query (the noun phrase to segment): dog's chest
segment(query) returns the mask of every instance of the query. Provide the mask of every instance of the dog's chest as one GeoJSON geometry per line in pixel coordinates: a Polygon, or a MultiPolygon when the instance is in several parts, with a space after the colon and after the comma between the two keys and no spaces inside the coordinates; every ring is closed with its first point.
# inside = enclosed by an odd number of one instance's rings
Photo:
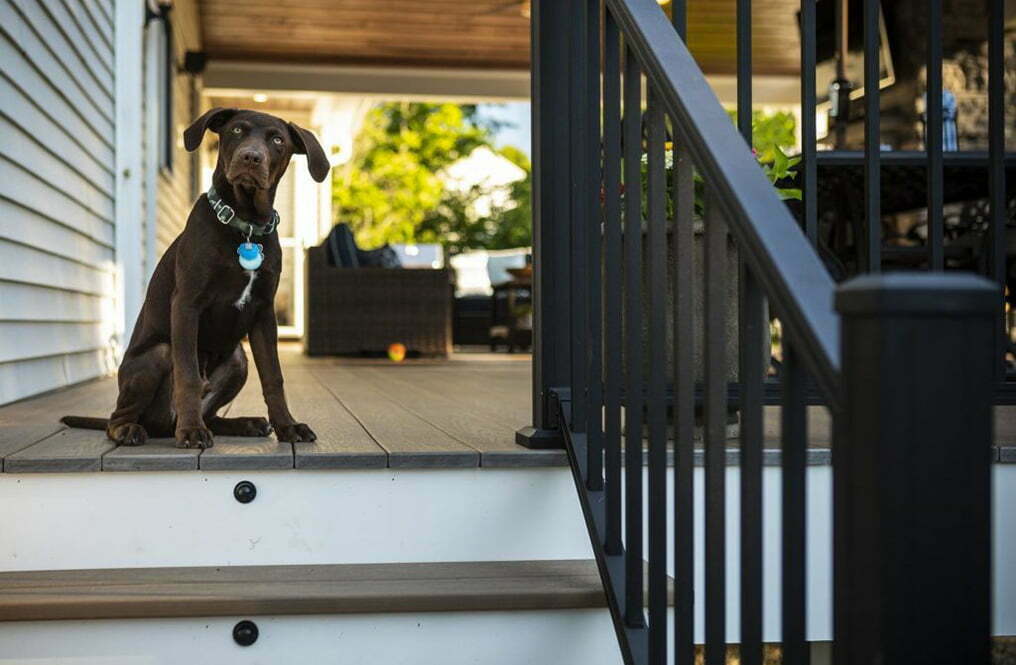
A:
{"type": "Polygon", "coordinates": [[[266,264],[255,270],[248,270],[235,266],[221,272],[211,287],[214,294],[209,305],[218,310],[228,310],[243,317],[250,312],[273,300],[273,284],[277,282],[277,273],[273,271],[271,265],[266,264]]]}
{"type": "Polygon", "coordinates": [[[234,303],[234,306],[239,310],[243,310],[250,302],[253,289],[254,283],[258,276],[258,270],[245,270],[247,277],[247,282],[240,294],[234,303]]]}
{"type": "Polygon", "coordinates": [[[210,345],[229,347],[248,334],[256,319],[265,307],[271,307],[274,295],[271,291],[273,278],[273,274],[263,269],[255,271],[230,271],[219,278],[218,282],[211,287],[214,294],[205,308],[201,318],[201,336],[204,341],[202,349],[210,345]]]}

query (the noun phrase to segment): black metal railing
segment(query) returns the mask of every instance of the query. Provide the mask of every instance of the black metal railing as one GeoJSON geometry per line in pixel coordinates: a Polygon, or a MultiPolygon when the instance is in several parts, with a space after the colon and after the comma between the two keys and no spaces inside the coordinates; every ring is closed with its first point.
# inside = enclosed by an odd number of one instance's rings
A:
{"type": "MultiPolygon", "coordinates": [[[[686,2],[675,0],[671,24],[654,0],[536,0],[533,4],[534,203],[534,425],[518,434],[525,446],[565,444],[625,663],[693,663],[701,647],[706,664],[727,662],[729,619],[735,612],[741,663],[762,663],[763,641],[780,643],[784,664],[809,661],[807,532],[809,404],[826,404],[833,420],[833,599],[834,630],[835,662],[986,662],[990,621],[990,457],[998,288],[980,277],[942,272],[863,276],[837,287],[810,241],[817,237],[814,149],[805,148],[803,231],[759,167],[745,139],[750,135],[750,86],[741,82],[737,128],[730,121],[684,43],[686,2]],[[780,398],[780,565],[776,574],[763,561],[763,500],[764,424],[766,395],[780,398]],[[780,574],[780,630],[776,639],[765,634],[763,579],[780,574]],[[782,365],[776,392],[768,384],[770,315],[782,323],[782,365]],[[696,559],[696,485],[702,482],[704,556],[696,559]],[[739,551],[738,580],[728,579],[728,552],[739,551]],[[737,543],[728,543],[727,521],[737,517],[737,543]],[[737,441],[727,441],[732,418],[740,424],[737,441]],[[705,582],[696,594],[694,579],[700,564],[705,582]],[[705,618],[696,626],[697,605],[705,618]]],[[[739,74],[750,75],[749,20],[738,20],[739,74]]],[[[814,38],[803,39],[802,63],[814,63],[814,38]]],[[[801,24],[815,24],[806,0],[801,24]]],[[[814,136],[813,117],[802,129],[806,138],[814,136]]],[[[877,168],[868,183],[877,193],[877,168]]]]}

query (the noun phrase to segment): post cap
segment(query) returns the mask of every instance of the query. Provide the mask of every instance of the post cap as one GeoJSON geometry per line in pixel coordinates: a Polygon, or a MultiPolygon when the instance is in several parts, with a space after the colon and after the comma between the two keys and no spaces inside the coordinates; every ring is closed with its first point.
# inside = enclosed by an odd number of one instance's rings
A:
{"type": "Polygon", "coordinates": [[[835,309],[842,314],[862,314],[895,313],[949,315],[994,315],[1001,306],[1001,293],[997,284],[973,273],[949,272],[891,272],[862,275],[852,279],[839,286],[835,295],[835,309]]]}

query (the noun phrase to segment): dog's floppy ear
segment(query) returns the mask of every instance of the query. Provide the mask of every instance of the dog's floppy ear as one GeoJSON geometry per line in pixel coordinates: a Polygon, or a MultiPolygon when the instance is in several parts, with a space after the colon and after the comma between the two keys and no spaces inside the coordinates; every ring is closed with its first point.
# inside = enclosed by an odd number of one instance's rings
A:
{"type": "Polygon", "coordinates": [[[206,112],[191,124],[183,133],[185,148],[191,152],[198,148],[202,141],[206,130],[217,132],[240,109],[216,107],[206,112]]]}
{"type": "Polygon", "coordinates": [[[327,157],[317,139],[312,132],[304,129],[289,121],[288,125],[291,137],[295,145],[295,153],[307,155],[308,169],[315,181],[323,182],[331,168],[327,157]]]}

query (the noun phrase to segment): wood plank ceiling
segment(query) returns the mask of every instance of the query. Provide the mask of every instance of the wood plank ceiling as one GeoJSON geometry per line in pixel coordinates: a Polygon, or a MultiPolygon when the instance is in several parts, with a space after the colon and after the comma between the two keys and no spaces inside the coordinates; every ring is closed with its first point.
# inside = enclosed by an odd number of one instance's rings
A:
{"type": "MultiPolygon", "coordinates": [[[[238,60],[345,65],[369,65],[487,69],[527,69],[529,65],[529,3],[524,0],[199,0],[204,48],[212,58],[238,60]]],[[[800,0],[754,0],[753,49],[757,74],[795,74],[798,68],[796,13],[800,0]]],[[[715,74],[735,72],[734,0],[689,0],[689,43],[705,72],[715,74]]]]}

